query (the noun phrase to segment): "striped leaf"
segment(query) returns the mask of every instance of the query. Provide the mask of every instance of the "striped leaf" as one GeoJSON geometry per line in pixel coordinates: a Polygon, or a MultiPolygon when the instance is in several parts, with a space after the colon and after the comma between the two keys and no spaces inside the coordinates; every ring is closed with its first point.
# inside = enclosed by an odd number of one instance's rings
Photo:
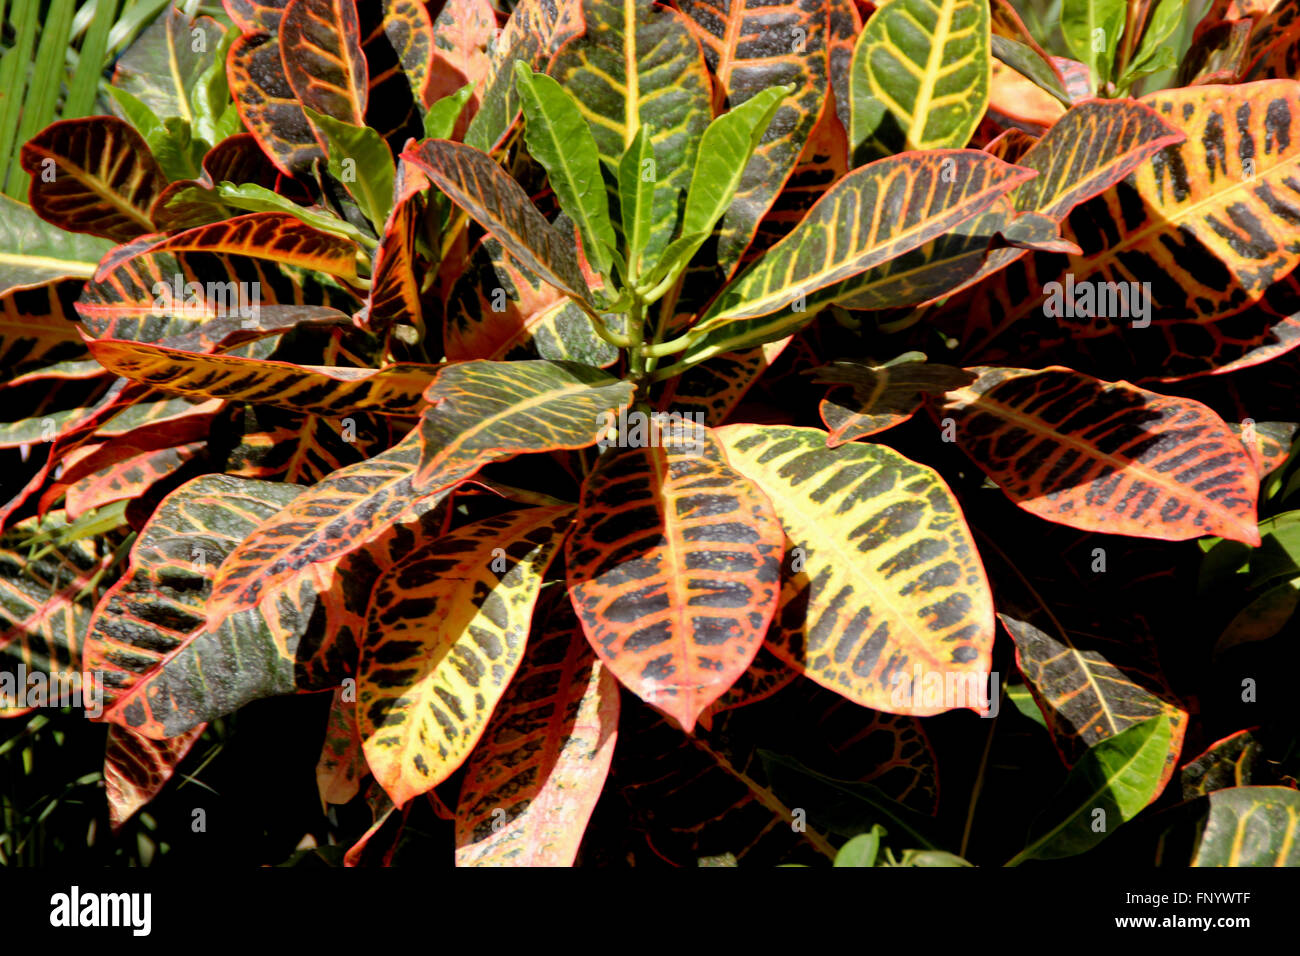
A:
{"type": "Polygon", "coordinates": [[[1192,867],[1300,867],[1300,793],[1289,787],[1234,787],[1209,794],[1210,813],[1197,847],[1192,867]]]}
{"type": "Polygon", "coordinates": [[[426,140],[402,154],[402,159],[411,163],[428,176],[434,184],[490,233],[522,264],[545,281],[578,299],[589,300],[588,288],[580,270],[572,243],[547,221],[532,203],[523,189],[485,154],[467,146],[445,140],[426,140]]]}
{"type": "Polygon", "coordinates": [[[1002,194],[1034,175],[979,151],[959,150],[891,157],[858,169],[835,184],[816,204],[798,227],[763,255],[719,296],[694,329],[697,338],[686,355],[694,363],[719,353],[780,338],[806,323],[821,305],[856,292],[855,277],[876,265],[911,250],[984,211],[1002,194]],[[895,214],[880,216],[877,211],[887,205],[895,214]]]}
{"type": "MultiPolygon", "coordinates": [[[[32,549],[24,543],[40,530],[59,530],[67,525],[61,512],[55,512],[40,524],[33,518],[6,530],[0,538],[0,673],[6,698],[11,692],[25,693],[29,685],[20,673],[64,676],[93,669],[83,662],[83,646],[97,596],[93,583],[108,567],[112,558],[112,546],[88,538],[61,545],[54,543],[32,549]]],[[[13,713],[12,701],[0,699],[0,717],[13,713]]]]}
{"type": "Polygon", "coordinates": [[[177,767],[199,739],[206,725],[201,725],[180,736],[163,740],[152,740],[119,726],[112,726],[109,730],[103,771],[105,791],[108,800],[110,825],[115,833],[139,810],[153,800],[174,774],[177,767]]]}
{"type": "Polygon", "coordinates": [[[167,182],[144,139],[127,123],[114,117],[100,116],[54,122],[22,146],[21,167],[32,177],[29,197],[32,208],[44,219],[71,233],[88,233],[122,243],[154,229],[149,210],[167,182]]]}
{"type": "Polygon", "coordinates": [[[621,159],[643,126],[653,149],[653,211],[647,243],[640,253],[652,264],[673,238],[678,219],[679,198],[687,191],[702,135],[712,116],[710,81],[698,41],[693,37],[682,14],[669,7],[644,0],[582,0],[585,32],[563,45],[547,72],[578,101],[593,133],[599,158],[610,168],[617,170],[621,159]],[[662,90],[671,88],[674,95],[665,97],[662,90]]]}
{"type": "Polygon", "coordinates": [[[390,365],[380,369],[310,366],[221,355],[208,355],[134,342],[99,340],[89,342],[90,351],[105,368],[129,379],[170,392],[197,398],[218,398],[229,402],[270,403],[289,410],[321,415],[343,416],[363,412],[408,416],[417,414],[424,404],[421,395],[433,379],[438,366],[407,364],[390,365]]]}
{"type": "Polygon", "coordinates": [[[416,262],[416,232],[425,208],[421,195],[429,186],[427,178],[407,162],[400,161],[396,171],[393,207],[383,227],[383,233],[374,258],[372,279],[364,314],[366,327],[382,329],[395,322],[413,326],[424,335],[425,325],[416,262]]]}
{"type": "Polygon", "coordinates": [[[404,548],[439,530],[445,516],[431,503],[409,509],[408,516],[417,533],[392,531],[364,551],[364,560],[351,561],[347,548],[291,579],[265,582],[257,605],[208,621],[204,609],[220,565],[247,533],[279,515],[283,505],[308,493],[298,486],[209,475],[185,485],[163,501],[136,541],[129,570],[98,607],[87,652],[87,663],[105,672],[105,718],[155,739],[176,736],[263,696],[335,688],[346,677],[355,676],[367,600],[376,579],[393,561],[390,545],[400,539],[404,548]]]}
{"type": "Polygon", "coordinates": [[[1166,147],[1185,141],[1188,135],[1147,104],[1128,100],[1092,100],[1075,105],[1016,161],[1017,165],[1037,170],[1039,175],[1020,186],[1013,195],[1018,211],[1035,211],[1058,221],[1079,204],[1113,186],[1166,147]]]}
{"type": "Polygon", "coordinates": [[[951,389],[972,382],[975,376],[963,370],[936,363],[927,363],[921,353],[912,353],[920,358],[877,366],[840,361],[814,370],[813,380],[821,383],[837,385],[820,403],[819,412],[829,432],[827,444],[831,447],[875,434],[908,420],[920,407],[926,395],[938,396],[951,389]]]}
{"type": "Polygon", "coordinates": [[[315,160],[324,160],[325,154],[315,137],[305,114],[284,72],[279,38],[270,35],[245,33],[234,41],[227,55],[227,73],[230,90],[244,125],[279,170],[288,176],[307,171],[315,160]]]}
{"type": "Polygon", "coordinates": [[[964,706],[981,712],[994,634],[992,600],[984,570],[956,500],[938,474],[881,445],[854,443],[828,448],[826,434],[819,429],[735,424],[718,431],[732,465],[770,496],[792,548],[774,629],[767,642],[773,652],[812,679],[858,704],[891,713],[925,716],[964,706]],[[959,679],[962,701],[931,699],[928,690],[936,674],[945,686],[959,679]]]}
{"type": "Polygon", "coordinates": [[[91,622],[85,658],[87,668],[103,672],[105,718],[156,740],[186,732],[204,720],[188,720],[197,701],[176,697],[177,686],[156,680],[162,668],[174,661],[204,628],[203,605],[218,565],[241,538],[302,492],[300,486],[248,481],[224,476],[205,476],[191,482],[167,496],[134,542],[127,570],[100,603],[91,622]],[[151,683],[156,690],[173,693],[149,694],[151,683]]]}
{"type": "Polygon", "coordinates": [[[1075,242],[1057,238],[1056,227],[1075,206],[1115,185],[1164,147],[1182,140],[1184,135],[1148,107],[1132,101],[1092,100],[1075,106],[1014,158],[1016,165],[1039,172],[1001,200],[1010,208],[997,206],[912,255],[881,267],[882,281],[855,301],[843,303],[848,307],[882,308],[950,295],[975,284],[1035,250],[1082,254],[1075,242]],[[1007,240],[1007,247],[988,250],[988,238],[997,232],[1007,240]],[[930,273],[941,266],[948,272],[933,281],[930,273]],[[894,286],[899,278],[905,280],[904,292],[894,286]]]}
{"type": "Polygon", "coordinates": [[[1014,352],[1018,361],[1064,347],[1081,352],[1080,364],[1112,377],[1183,376],[1225,367],[1280,339],[1294,343],[1298,330],[1290,328],[1296,292],[1282,284],[1300,260],[1300,248],[1288,240],[1296,218],[1295,174],[1300,153],[1300,84],[1288,79],[1231,86],[1206,86],[1151,94],[1140,101],[1185,135],[1185,141],[1165,147],[1119,184],[1072,212],[1063,233],[1084,250],[1080,257],[1034,256],[971,294],[951,302],[949,316],[971,353],[990,358],[1014,352]],[[1079,291],[1114,283],[1148,283],[1150,330],[1129,336],[1125,311],[1080,301],[1079,308],[1057,308],[1067,276],[1079,291]]]}
{"type": "Polygon", "coordinates": [[[433,76],[434,35],[430,11],[420,0],[384,0],[380,3],[364,2],[357,5],[362,51],[365,59],[368,84],[364,125],[374,128],[387,143],[393,156],[397,156],[410,138],[419,138],[422,133],[421,108],[431,101],[429,91],[433,76]]]}
{"type": "Polygon", "coordinates": [[[281,48],[291,53],[283,58],[286,78],[300,105],[355,126],[365,125],[368,90],[368,68],[362,52],[355,0],[289,0],[280,22],[278,35],[281,48]]]}
{"type": "Polygon", "coordinates": [[[1169,719],[1171,734],[1169,758],[1161,786],[1173,775],[1188,723],[1188,712],[1169,689],[1156,660],[1153,638],[1139,621],[1125,621],[1122,637],[1115,632],[1115,621],[1087,606],[1055,599],[1049,608],[1037,601],[1028,613],[1000,613],[999,617],[1016,644],[1016,664],[1043,715],[1053,741],[1067,766],[1073,766],[1088,748],[1144,720],[1163,714],[1169,719]]]}
{"type": "Polygon", "coordinates": [[[79,480],[67,488],[65,510],[69,517],[74,520],[89,511],[114,502],[130,500],[145,495],[159,483],[175,478],[183,465],[203,453],[206,443],[195,442],[166,448],[142,452],[79,480]]]}
{"type": "Polygon", "coordinates": [[[206,613],[214,624],[239,609],[256,607],[265,592],[290,579],[312,574],[313,566],[339,558],[380,535],[419,499],[412,483],[421,448],[418,432],[413,432],[390,450],[360,463],[342,468],[323,479],[288,506],[265,520],[228,554],[217,572],[206,613]]]}
{"type": "Polygon", "coordinates": [[[1166,397],[1125,383],[1108,383],[1059,366],[1036,371],[1000,368],[975,368],[980,377],[970,386],[950,392],[941,414],[954,418],[958,444],[1015,504],[1040,517],[1082,530],[1174,540],[1216,535],[1258,546],[1260,539],[1255,521],[1259,478],[1252,459],[1229,428],[1208,407],[1192,400],[1166,397]]]}
{"type": "Polygon", "coordinates": [[[12,290],[0,296],[0,386],[23,375],[66,362],[84,361],[89,355],[75,325],[75,303],[84,283],[78,279],[68,279],[12,290]]]}
{"type": "Polygon", "coordinates": [[[858,164],[906,150],[966,147],[988,104],[991,76],[989,0],[895,0],[883,5],[868,19],[855,47],[850,74],[851,120],[849,132],[851,153],[858,164]]]}
{"type": "MultiPolygon", "coordinates": [[[[355,274],[357,247],[348,240],[310,228],[287,214],[254,213],[120,248],[102,264],[76,304],[77,314],[95,338],[194,346],[195,341],[174,338],[198,333],[214,321],[222,322],[219,339],[235,328],[260,327],[263,306],[330,306],[349,314],[357,308],[356,295],[312,272],[355,274]]],[[[294,316],[284,315],[287,322],[298,321],[294,316]]]]}
{"type": "Polygon", "coordinates": [[[615,410],[631,402],[632,383],[620,382],[597,369],[574,363],[537,360],[513,362],[472,361],[444,367],[424,395],[431,405],[421,419],[422,456],[416,482],[425,493],[443,488],[471,475],[489,461],[524,453],[587,447],[598,442],[615,410]]]}
{"type": "Polygon", "coordinates": [[[456,811],[457,866],[571,866],[593,809],[602,791],[616,743],[619,708],[619,685],[595,656],[570,612],[532,636],[519,670],[469,760],[456,811]]]}
{"type": "Polygon", "coordinates": [[[559,47],[583,28],[582,0],[521,0],[513,6],[509,20],[497,40],[485,77],[477,91],[480,105],[465,135],[466,144],[485,151],[495,150],[514,126],[521,109],[518,92],[515,88],[515,63],[522,61],[535,71],[544,70],[559,47]]]}
{"type": "Polygon", "coordinates": [[[480,520],[460,528],[405,556],[380,580],[371,599],[358,679],[358,723],[366,759],[378,781],[398,808],[445,780],[466,760],[487,727],[488,720],[520,663],[542,578],[572,517],[571,508],[534,508],[480,520]]]}
{"type": "Polygon", "coordinates": [[[765,494],[728,464],[718,440],[705,428],[682,420],[673,432],[660,432],[660,444],[606,451],[583,484],[577,525],[565,548],[569,593],[589,642],[620,682],[691,731],[699,715],[741,676],[757,652],[776,606],[782,533],[765,494]]]}
{"type": "Polygon", "coordinates": [[[828,86],[827,5],[821,0],[798,0],[772,5],[744,0],[731,0],[718,4],[685,0],[680,6],[692,32],[703,45],[706,63],[718,81],[719,98],[731,110],[769,87],[787,84],[794,86],[794,93],[783,101],[769,127],[763,127],[761,143],[745,167],[738,188],[723,217],[716,258],[725,275],[729,275],[754,237],[756,229],[788,179],[823,108],[828,86]]]}
{"type": "Polygon", "coordinates": [[[331,473],[381,452],[387,442],[375,439],[364,415],[341,420],[332,416],[306,416],[266,406],[248,406],[237,414],[230,439],[231,449],[215,469],[234,476],[309,485],[322,480],[331,473]]]}

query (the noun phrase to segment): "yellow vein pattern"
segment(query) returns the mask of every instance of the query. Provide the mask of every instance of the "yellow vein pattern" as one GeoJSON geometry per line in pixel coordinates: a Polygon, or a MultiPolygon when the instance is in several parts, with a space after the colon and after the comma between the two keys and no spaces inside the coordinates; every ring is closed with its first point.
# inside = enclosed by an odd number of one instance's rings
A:
{"type": "Polygon", "coordinates": [[[822,305],[858,292],[855,276],[921,245],[984,211],[1002,195],[1033,176],[1035,172],[1007,164],[979,150],[934,150],[924,156],[910,155],[886,158],[856,170],[837,182],[813,207],[798,226],[762,256],[720,295],[693,331],[700,336],[687,352],[688,361],[697,362],[721,353],[785,337],[810,320],[822,305]]]}
{"type": "Polygon", "coordinates": [[[715,75],[726,108],[734,108],[762,90],[775,85],[794,84],[795,92],[783,102],[745,171],[733,202],[722,222],[716,258],[728,275],[754,237],[759,224],[786,183],[824,106],[828,84],[827,15],[825,0],[793,0],[773,3],[756,0],[685,0],[680,5],[693,32],[703,44],[706,62],[715,75]]]}
{"type": "Polygon", "coordinates": [[[532,203],[523,189],[485,154],[469,146],[445,140],[426,140],[401,156],[427,174],[434,184],[489,232],[526,268],[547,282],[579,299],[590,301],[589,291],[578,264],[574,244],[551,225],[532,203]]]}
{"type": "Polygon", "coordinates": [[[286,77],[302,105],[351,125],[364,126],[369,86],[368,69],[361,47],[356,0],[290,0],[280,24],[279,38],[286,55],[283,57],[286,77]]]}
{"type": "Polygon", "coordinates": [[[124,243],[154,229],[149,210],[168,182],[143,138],[127,122],[107,115],[59,121],[50,125],[22,146],[20,159],[23,170],[31,175],[30,204],[37,213],[66,231],[96,235],[124,243]]]}
{"type": "Polygon", "coordinates": [[[989,0],[895,0],[876,9],[859,38],[850,69],[850,147],[859,163],[905,150],[965,147],[983,115],[988,102],[991,73],[989,0]]]}
{"type": "Polygon", "coordinates": [[[432,381],[439,366],[416,364],[397,364],[378,369],[312,366],[223,355],[209,355],[139,343],[95,339],[90,344],[91,353],[104,367],[124,377],[167,391],[197,398],[219,398],[225,401],[275,405],[289,410],[321,415],[344,415],[367,411],[388,415],[413,416],[423,407],[422,393],[432,381]]]}
{"type": "Polygon", "coordinates": [[[488,461],[521,453],[585,447],[596,443],[604,432],[607,418],[612,418],[615,410],[631,401],[633,386],[601,371],[577,363],[529,360],[510,362],[473,361],[445,367],[424,395],[432,405],[423,416],[420,431],[423,444],[423,455],[417,480],[421,488],[435,490],[471,474],[488,461]]]}
{"type": "Polygon", "coordinates": [[[1288,787],[1276,786],[1236,787],[1215,791],[1209,795],[1210,811],[1192,867],[1300,867],[1300,792],[1288,787]]]}

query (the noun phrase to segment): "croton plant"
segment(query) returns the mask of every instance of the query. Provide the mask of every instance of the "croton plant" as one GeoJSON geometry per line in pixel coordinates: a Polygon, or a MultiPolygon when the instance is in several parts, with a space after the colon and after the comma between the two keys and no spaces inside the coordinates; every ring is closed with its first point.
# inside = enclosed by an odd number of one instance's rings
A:
{"type": "Polygon", "coordinates": [[[1294,614],[1300,597],[1300,466],[1294,446],[1300,325],[1300,1],[1060,0],[673,0],[225,0],[223,8],[163,8],[101,78],[100,114],[56,120],[20,146],[28,202],[3,199],[0,319],[0,655],[7,735],[62,705],[73,674],[84,677],[76,735],[100,733],[108,819],[129,836],[150,800],[203,803],[171,777],[202,778],[197,746],[270,698],[286,696],[311,717],[274,748],[316,760],[320,804],[301,821],[309,856],[343,864],[436,861],[460,865],[685,864],[998,865],[1060,859],[1200,865],[1300,865],[1294,614]]]}

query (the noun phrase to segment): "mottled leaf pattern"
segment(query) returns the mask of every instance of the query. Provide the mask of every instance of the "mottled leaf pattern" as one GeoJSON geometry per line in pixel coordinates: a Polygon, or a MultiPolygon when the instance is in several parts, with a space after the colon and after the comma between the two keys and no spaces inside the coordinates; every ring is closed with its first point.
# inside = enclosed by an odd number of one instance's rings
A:
{"type": "Polygon", "coordinates": [[[791,545],[777,618],[767,644],[773,652],[813,680],[859,704],[892,713],[926,716],[962,706],[982,712],[994,632],[992,599],[980,559],[955,499],[937,474],[881,445],[853,443],[830,449],[821,430],[783,426],[735,425],[718,430],[732,464],[769,495],[791,545]],[[935,676],[945,687],[959,681],[961,701],[930,697],[935,676]]]}
{"type": "Polygon", "coordinates": [[[1123,383],[1104,382],[1059,366],[1036,371],[995,368],[972,369],[981,376],[971,386],[950,392],[941,414],[954,417],[958,444],[1019,506],[1043,518],[1086,530],[1176,540],[1216,534],[1253,545],[1260,543],[1255,514],[1259,480],[1253,461],[1230,430],[1210,409],[1195,401],[1167,397],[1123,383]]]}
{"type": "Polygon", "coordinates": [[[617,737],[619,690],[617,682],[597,659],[570,612],[535,629],[517,675],[498,706],[478,746],[469,759],[456,811],[457,866],[569,866],[576,855],[587,821],[604,785],[617,737]]]}
{"type": "Polygon", "coordinates": [[[403,558],[379,581],[370,605],[358,681],[358,724],[367,761],[379,782],[399,808],[443,781],[464,762],[486,729],[488,719],[520,664],[532,614],[546,568],[558,550],[562,530],[572,520],[570,508],[536,508],[480,520],[456,530],[403,558]]]}
{"type": "Polygon", "coordinates": [[[109,807],[110,825],[115,832],[132,816],[155,797],[173,775],[177,767],[198,740],[207,725],[201,725],[181,735],[163,740],[152,740],[119,726],[110,726],[104,764],[104,784],[109,807]]]}
{"type": "Polygon", "coordinates": [[[775,609],[783,535],[766,496],[729,465],[719,443],[705,427],[681,420],[674,430],[663,429],[658,444],[607,451],[584,482],[576,528],[566,544],[566,562],[570,595],[591,646],[620,681],[691,731],[700,713],[729,687],[749,665],[758,650],[775,609]]]}

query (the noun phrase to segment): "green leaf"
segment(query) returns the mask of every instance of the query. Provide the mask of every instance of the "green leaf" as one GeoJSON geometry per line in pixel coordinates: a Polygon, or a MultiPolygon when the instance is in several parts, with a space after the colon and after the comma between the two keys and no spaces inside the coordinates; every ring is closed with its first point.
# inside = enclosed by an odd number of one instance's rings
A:
{"type": "Polygon", "coordinates": [[[1125,0],[1064,0],[1061,18],[1061,26],[1066,44],[1073,58],[1089,66],[1093,80],[1093,90],[1100,91],[1111,79],[1115,54],[1125,26],[1126,10],[1125,0]]]}
{"type": "Polygon", "coordinates": [[[850,67],[850,153],[856,165],[905,150],[964,147],[987,108],[991,78],[990,39],[990,13],[988,0],[894,0],[879,7],[868,21],[857,42],[850,67]]]}
{"type": "Polygon", "coordinates": [[[439,99],[429,107],[424,117],[424,132],[426,138],[439,139],[447,139],[451,137],[457,120],[474,91],[474,83],[469,83],[453,93],[439,99]]]}
{"type": "Polygon", "coordinates": [[[1030,690],[1023,682],[1009,682],[1006,689],[1007,697],[1020,713],[1046,730],[1046,720],[1036,703],[1030,690]]]}
{"type": "Polygon", "coordinates": [[[1033,824],[1028,845],[1006,865],[1015,866],[1029,859],[1054,859],[1077,855],[1090,849],[1121,825],[1134,817],[1156,797],[1171,745],[1171,727],[1167,716],[1161,715],[1137,724],[1092,746],[1070,772],[1060,792],[1050,801],[1049,808],[1033,824]]]}
{"type": "Polygon", "coordinates": [[[682,228],[683,236],[695,233],[709,234],[730,206],[750,159],[784,99],[795,91],[792,85],[770,87],[713,120],[703,134],[687,197],[682,228]]]}
{"type": "Polygon", "coordinates": [[[239,30],[229,29],[222,34],[214,59],[198,77],[189,92],[190,102],[194,117],[193,123],[196,136],[213,147],[238,129],[238,113],[231,100],[225,65],[227,53],[239,30]],[[226,130],[227,123],[223,123],[226,117],[233,113],[235,117],[235,129],[226,130]]]}
{"type": "Polygon", "coordinates": [[[840,848],[834,860],[834,867],[873,867],[879,851],[881,838],[887,831],[877,823],[869,832],[853,837],[840,848]]]}
{"type": "Polygon", "coordinates": [[[195,118],[191,108],[193,92],[205,76],[219,67],[224,79],[225,54],[229,44],[226,34],[239,32],[229,30],[210,17],[197,17],[193,20],[174,6],[169,6],[131,44],[118,60],[114,70],[113,85],[131,94],[147,105],[161,120],[174,116],[192,124],[195,118]]]}
{"type": "Polygon", "coordinates": [[[644,298],[647,304],[657,301],[675,281],[677,277],[687,265],[695,253],[708,238],[710,234],[697,232],[684,235],[675,240],[663,251],[655,265],[638,285],[645,291],[644,298]]]}
{"type": "Polygon", "coordinates": [[[229,206],[250,211],[263,211],[286,212],[308,225],[321,230],[363,242],[369,246],[375,246],[374,239],[364,235],[354,226],[335,216],[302,207],[273,191],[261,186],[249,183],[238,185],[223,180],[217,187],[218,198],[229,206]]]}
{"type": "Polygon", "coordinates": [[[68,234],[37,216],[28,206],[6,196],[0,196],[0,295],[15,287],[37,285],[60,277],[78,276],[88,278],[93,275],[98,262],[114,245],[108,240],[86,234],[68,234]]]}
{"type": "Polygon", "coordinates": [[[992,53],[996,58],[1032,81],[1059,101],[1068,109],[1072,103],[1058,75],[1052,68],[1033,48],[1016,40],[994,34],[991,38],[992,53]]]}
{"type": "Polygon", "coordinates": [[[1162,45],[1178,27],[1186,10],[1186,0],[1160,0],[1150,16],[1139,47],[1126,73],[1133,77],[1165,68],[1161,64],[1172,66],[1177,62],[1173,47],[1162,45]]]}
{"type": "Polygon", "coordinates": [[[626,260],[631,273],[627,280],[634,281],[642,275],[641,256],[648,242],[653,216],[654,182],[653,147],[649,139],[649,130],[644,126],[639,128],[636,135],[619,162],[618,175],[620,210],[626,260]],[[648,171],[652,174],[648,177],[644,174],[648,171]]]}
{"type": "Polygon", "coordinates": [[[126,118],[146,140],[164,130],[162,121],[148,105],[124,89],[108,86],[107,91],[120,107],[126,118]]]}
{"type": "Polygon", "coordinates": [[[1168,47],[1160,47],[1155,52],[1152,57],[1139,66],[1130,67],[1125,73],[1120,85],[1126,87],[1139,78],[1175,67],[1178,62],[1174,50],[1168,47]]]}
{"type": "Polygon", "coordinates": [[[325,138],[328,148],[328,168],[331,175],[345,186],[378,234],[382,233],[393,202],[395,174],[395,165],[389,148],[378,132],[370,127],[353,125],[304,107],[304,111],[313,125],[325,138]]]}
{"type": "Polygon", "coordinates": [[[146,141],[167,178],[172,181],[193,179],[200,174],[202,158],[205,151],[204,144],[194,139],[189,121],[175,116],[170,116],[163,120],[162,129],[156,129],[146,137],[146,141]]]}
{"type": "Polygon", "coordinates": [[[1192,867],[1300,867],[1300,792],[1283,786],[1250,786],[1222,789],[1209,794],[1210,812],[1192,863],[1192,867]]]}
{"type": "Polygon", "coordinates": [[[615,240],[595,139],[590,127],[572,98],[555,80],[543,74],[534,74],[525,63],[516,61],[516,82],[525,118],[525,140],[529,153],[542,164],[562,209],[577,225],[587,259],[597,272],[608,277],[615,240]]]}

